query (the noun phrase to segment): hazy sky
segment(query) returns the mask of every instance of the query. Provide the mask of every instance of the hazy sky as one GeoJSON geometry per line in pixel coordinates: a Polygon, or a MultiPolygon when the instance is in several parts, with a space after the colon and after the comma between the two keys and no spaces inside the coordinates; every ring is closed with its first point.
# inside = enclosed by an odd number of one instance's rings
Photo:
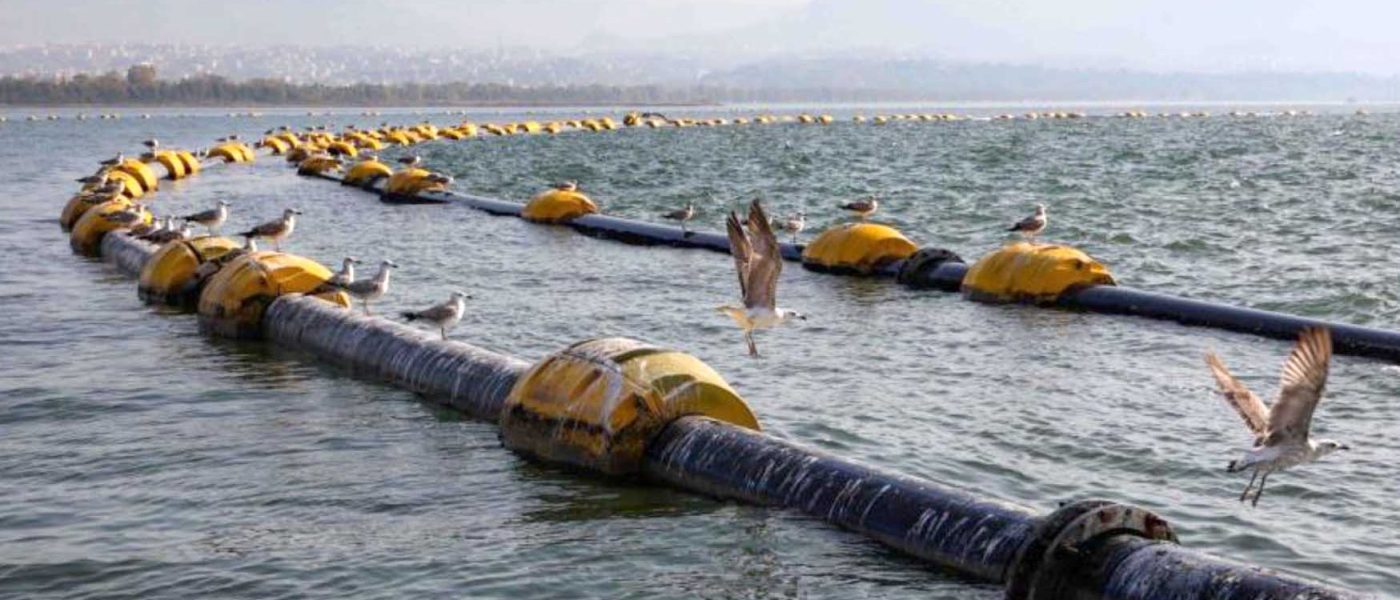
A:
{"type": "Polygon", "coordinates": [[[179,0],[0,0],[0,45],[105,41],[205,42],[223,44],[374,44],[449,47],[539,46],[567,54],[592,50],[665,51],[733,59],[750,59],[779,54],[834,54],[842,51],[893,52],[959,60],[1163,70],[1206,71],[1250,69],[1400,73],[1400,36],[1393,32],[1400,19],[1400,2],[1373,1],[1231,0],[708,0],[242,0],[226,2],[179,0]]]}

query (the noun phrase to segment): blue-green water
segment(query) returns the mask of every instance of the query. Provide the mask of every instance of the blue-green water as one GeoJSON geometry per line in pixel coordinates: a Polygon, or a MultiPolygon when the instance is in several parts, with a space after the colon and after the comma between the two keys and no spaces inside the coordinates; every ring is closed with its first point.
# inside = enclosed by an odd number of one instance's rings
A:
{"type": "MultiPolygon", "coordinates": [[[[247,137],[279,124],[458,121],[453,115],[227,117],[220,113],[194,116],[0,123],[0,154],[7,169],[0,223],[0,597],[704,597],[1000,597],[998,587],[969,585],[807,517],[587,477],[526,462],[500,447],[493,425],[464,421],[393,387],[366,381],[267,345],[212,340],[199,334],[193,316],[152,311],[136,299],[135,284],[101,263],[73,256],[54,221],[76,178],[119,149],[133,154],[147,136],[190,148],[235,131],[247,137]]],[[[261,222],[294,205],[306,212],[288,249],[332,264],[345,254],[403,264],[382,312],[436,302],[458,287],[476,295],[456,338],[531,359],[584,338],[620,334],[686,350],[715,367],[747,398],[769,432],[891,469],[1046,510],[1065,500],[1098,497],[1147,505],[1172,521],[1187,546],[1366,591],[1400,595],[1400,484],[1393,465],[1400,456],[1400,369],[1372,360],[1339,357],[1316,421],[1317,434],[1350,442],[1354,450],[1273,478],[1255,510],[1235,501],[1246,480],[1223,469],[1251,440],[1237,418],[1214,394],[1201,355],[1213,348],[1263,396],[1272,393],[1287,343],[1154,321],[971,303],[949,294],[913,291],[884,282],[785,270],[779,302],[812,316],[807,322],[760,334],[761,361],[747,358],[739,332],[712,308],[736,297],[731,260],[709,252],[627,246],[452,206],[388,206],[358,191],[296,176],[277,159],[215,168],[183,183],[163,182],[155,210],[184,213],[225,198],[234,203],[230,228],[261,222]]],[[[856,124],[666,129],[431,142],[408,150],[458,177],[456,189],[521,201],[556,179],[577,179],[608,213],[649,219],[690,199],[702,208],[694,227],[717,230],[725,208],[759,194],[776,213],[804,208],[813,230],[844,219],[834,204],[874,190],[886,196],[880,216],[921,244],[948,247],[972,259],[1006,240],[1001,229],[1041,201],[1051,208],[1047,239],[1078,246],[1106,263],[1124,285],[1387,328],[1400,328],[1400,256],[1392,251],[1400,224],[1400,115],[1346,112],[1302,117],[856,124]]],[[[516,119],[518,114],[477,113],[476,122],[516,119]]]]}

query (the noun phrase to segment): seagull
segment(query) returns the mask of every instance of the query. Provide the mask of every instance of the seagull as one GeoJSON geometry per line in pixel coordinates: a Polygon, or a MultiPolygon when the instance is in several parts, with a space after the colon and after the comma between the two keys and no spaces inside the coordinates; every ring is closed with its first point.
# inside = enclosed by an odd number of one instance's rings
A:
{"type": "Polygon", "coordinates": [[[568,180],[551,184],[551,187],[557,190],[569,192],[573,192],[578,191],[579,187],[577,182],[573,180],[568,180]]]}
{"type": "Polygon", "coordinates": [[[90,192],[98,196],[113,198],[120,196],[126,191],[126,184],[125,180],[119,179],[115,180],[111,180],[90,192]]]}
{"type": "Polygon", "coordinates": [[[147,214],[145,207],[140,204],[135,204],[130,207],[102,215],[108,220],[119,225],[127,226],[131,226],[144,221],[147,214]]]}
{"type": "Polygon", "coordinates": [[[1329,329],[1310,326],[1302,331],[1283,367],[1278,396],[1271,407],[1266,407],[1262,400],[1231,374],[1219,357],[1212,352],[1206,353],[1206,361],[1224,398],[1240,415],[1255,437],[1255,446],[1240,459],[1230,462],[1226,470],[1232,473],[1253,469],[1253,476],[1240,497],[1240,502],[1245,502],[1258,477],[1259,483],[1251,505],[1256,507],[1270,473],[1313,462],[1337,450],[1350,450],[1349,446],[1332,440],[1311,441],[1309,435],[1313,414],[1321,398],[1328,374],[1332,345],[1329,329]]]}
{"type": "Polygon", "coordinates": [[[1046,207],[1042,204],[1036,204],[1035,213],[1030,217],[1025,218],[1007,229],[1007,231],[1019,232],[1024,237],[1032,239],[1044,230],[1048,222],[1046,214],[1046,207]]]}
{"type": "Polygon", "coordinates": [[[739,280],[743,306],[726,305],[718,307],[719,311],[730,316],[743,329],[750,356],[759,357],[752,331],[773,327],[793,318],[805,320],[805,315],[792,311],[776,307],[776,287],[782,264],[778,243],[759,201],[755,199],[751,204],[747,220],[748,232],[741,225],[737,214],[731,211],[727,221],[728,236],[739,280]]]}
{"type": "Polygon", "coordinates": [[[144,141],[141,143],[145,146],[153,153],[159,148],[159,143],[158,139],[153,138],[144,141]]]}
{"type": "Polygon", "coordinates": [[[693,202],[687,202],[684,208],[678,209],[662,214],[663,218],[680,222],[683,232],[688,233],[687,222],[694,218],[696,211],[693,202]]]}
{"type": "Polygon", "coordinates": [[[797,244],[798,236],[805,228],[805,211],[798,211],[790,217],[786,219],[775,217],[771,224],[775,227],[779,228],[792,235],[792,243],[797,244]]]}
{"type": "Polygon", "coordinates": [[[106,185],[109,179],[108,174],[104,171],[97,174],[92,175],[76,179],[78,183],[83,184],[84,187],[99,188],[106,185]]]}
{"type": "Polygon", "coordinates": [[[449,186],[454,180],[454,178],[448,175],[436,173],[429,173],[424,179],[429,182],[443,186],[449,186]]]}
{"type": "Polygon", "coordinates": [[[414,168],[421,164],[422,160],[421,156],[417,155],[412,155],[399,158],[397,162],[406,166],[404,168],[414,168]]]}
{"type": "Polygon", "coordinates": [[[113,158],[102,161],[100,164],[105,167],[113,167],[122,164],[125,160],[124,154],[119,152],[113,158]]]}
{"type": "Polygon", "coordinates": [[[858,215],[862,221],[866,221],[873,214],[878,211],[879,205],[878,197],[872,195],[840,206],[840,208],[854,213],[858,215]]]}
{"type": "Polygon", "coordinates": [[[164,244],[173,241],[190,239],[194,233],[190,223],[186,222],[179,227],[151,233],[143,238],[149,241],[158,244],[164,244]]]}
{"type": "Polygon", "coordinates": [[[406,311],[400,314],[408,321],[423,320],[438,326],[443,340],[447,340],[447,331],[453,328],[461,319],[465,311],[465,300],[470,299],[471,296],[461,291],[453,291],[447,301],[420,311],[406,311]]]}
{"type": "Polygon", "coordinates": [[[379,156],[375,154],[364,154],[359,157],[358,162],[379,162],[379,156]]]}
{"type": "Polygon", "coordinates": [[[246,237],[257,237],[271,239],[276,250],[280,252],[280,242],[291,235],[295,226],[295,217],[303,212],[294,208],[287,208],[280,219],[267,222],[259,225],[247,231],[237,234],[246,237]]]}
{"type": "Polygon", "coordinates": [[[231,204],[224,200],[219,200],[215,208],[210,209],[181,217],[184,221],[205,226],[210,235],[215,235],[218,229],[226,220],[228,216],[228,208],[231,204]]]}
{"type": "Polygon", "coordinates": [[[381,262],[379,271],[373,279],[353,281],[344,288],[347,293],[353,297],[361,299],[363,303],[365,314],[371,315],[369,303],[383,296],[388,291],[389,277],[392,269],[399,266],[387,259],[381,262]]]}
{"type": "Polygon", "coordinates": [[[140,239],[149,240],[151,237],[164,232],[175,230],[174,221],[173,217],[167,216],[155,221],[159,226],[152,227],[147,231],[138,234],[134,227],[131,234],[140,239]]]}
{"type": "Polygon", "coordinates": [[[251,236],[245,236],[245,243],[242,249],[246,252],[256,252],[259,250],[256,241],[255,237],[251,236]]]}
{"type": "Polygon", "coordinates": [[[347,256],[343,259],[342,268],[327,281],[328,284],[340,288],[344,288],[355,280],[355,276],[354,265],[362,262],[354,257],[347,256]]]}

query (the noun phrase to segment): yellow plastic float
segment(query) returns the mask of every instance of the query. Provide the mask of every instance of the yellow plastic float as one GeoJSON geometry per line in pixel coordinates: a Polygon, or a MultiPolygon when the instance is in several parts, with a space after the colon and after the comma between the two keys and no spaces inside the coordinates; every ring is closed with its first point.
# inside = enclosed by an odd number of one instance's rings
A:
{"type": "Polygon", "coordinates": [[[363,186],[369,184],[378,179],[391,177],[394,171],[385,163],[376,160],[374,161],[361,161],[356,163],[351,167],[342,180],[345,185],[363,186]]]}
{"type": "Polygon", "coordinates": [[[519,123],[518,127],[521,132],[529,134],[533,134],[540,133],[543,129],[542,125],[538,122],[534,121],[526,121],[519,123]]]}
{"type": "Polygon", "coordinates": [[[269,149],[273,155],[280,155],[286,152],[295,145],[281,138],[268,136],[261,139],[255,144],[257,147],[269,149]]]}
{"type": "Polygon", "coordinates": [[[326,281],[333,275],[327,268],[308,258],[271,251],[259,251],[245,254],[227,264],[208,280],[200,294],[198,304],[199,321],[202,329],[227,337],[247,339],[261,337],[261,321],[266,307],[280,295],[291,293],[309,294],[344,307],[350,307],[350,298],[342,291],[326,291],[326,281]]]}
{"type": "Polygon", "coordinates": [[[390,195],[403,196],[413,196],[422,192],[441,191],[447,189],[442,183],[429,180],[430,171],[418,168],[409,168],[393,173],[386,184],[385,193],[390,195]]]}
{"type": "Polygon", "coordinates": [[[255,155],[252,149],[244,144],[235,142],[222,144],[211,149],[207,155],[211,158],[219,158],[231,163],[239,163],[250,162],[254,160],[255,155]]]}
{"type": "Polygon", "coordinates": [[[160,248],[145,264],[139,278],[138,293],[141,299],[148,303],[193,308],[197,303],[203,281],[195,276],[202,266],[211,262],[222,260],[232,252],[240,249],[240,244],[234,240],[222,237],[205,236],[192,239],[170,242],[160,248]]]}
{"type": "Polygon", "coordinates": [[[600,211],[595,203],[585,195],[579,192],[553,189],[541,193],[532,198],[522,210],[521,217],[529,221],[541,223],[559,223],[566,222],[583,215],[596,213],[600,211]]]}
{"type": "Polygon", "coordinates": [[[871,223],[849,223],[835,226],[825,231],[805,246],[802,256],[803,266],[812,270],[869,274],[897,261],[905,259],[918,250],[917,246],[897,230],[889,226],[871,223]]]}
{"type": "Polygon", "coordinates": [[[1105,266],[1078,249],[1066,246],[1017,242],[1007,245],[983,257],[970,267],[962,282],[962,294],[971,299],[988,302],[1052,303],[1066,291],[1089,285],[1117,285],[1105,266]]]}
{"type": "Polygon", "coordinates": [[[195,174],[199,171],[199,162],[191,153],[184,151],[163,150],[154,153],[154,161],[162,165],[167,173],[167,179],[174,180],[182,179],[195,174]]]}
{"type": "Polygon", "coordinates": [[[352,144],[347,141],[334,141],[326,145],[325,151],[333,156],[355,158],[358,154],[358,149],[352,144]]]}
{"type": "Polygon", "coordinates": [[[339,169],[341,166],[341,161],[336,157],[318,154],[309,157],[298,163],[297,169],[297,173],[301,175],[318,175],[339,169]]]}
{"type": "Polygon", "coordinates": [[[143,195],[158,190],[158,179],[153,169],[145,163],[136,159],[127,159],[111,170],[131,176],[140,187],[143,195]]]}
{"type": "MultiPolygon", "coordinates": [[[[106,219],[105,215],[121,211],[135,206],[131,201],[117,198],[92,207],[84,212],[76,220],[70,233],[70,246],[76,253],[86,256],[100,256],[102,240],[107,233],[128,227],[106,219]]],[[[142,222],[148,224],[154,220],[150,212],[142,212],[142,222]]]]}
{"type": "Polygon", "coordinates": [[[760,425],[749,407],[718,373],[693,356],[624,338],[604,338],[582,342],[542,359],[521,377],[511,391],[500,415],[501,439],[509,449],[549,461],[575,465],[611,475],[626,475],[638,472],[647,445],[669,422],[682,416],[701,415],[757,431],[760,425]]]}

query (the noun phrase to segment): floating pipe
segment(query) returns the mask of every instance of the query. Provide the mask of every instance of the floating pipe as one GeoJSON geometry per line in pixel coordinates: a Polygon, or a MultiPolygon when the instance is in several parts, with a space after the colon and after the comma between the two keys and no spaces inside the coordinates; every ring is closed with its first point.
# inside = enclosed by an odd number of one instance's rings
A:
{"type": "Polygon", "coordinates": [[[1294,340],[1302,329],[1312,326],[1322,326],[1330,329],[1336,353],[1400,361],[1400,332],[1326,321],[1261,310],[1225,305],[1116,286],[1090,286],[1064,295],[1057,300],[1059,306],[1112,314],[1119,314],[1174,321],[1187,325],[1211,327],[1285,340],[1294,340]]]}
{"type": "Polygon", "coordinates": [[[100,253],[104,261],[111,263],[126,275],[132,277],[138,277],[147,261],[159,250],[159,246],[130,236],[126,231],[113,231],[104,236],[101,242],[100,253]]]}
{"type": "Polygon", "coordinates": [[[476,418],[494,421],[517,379],[529,368],[529,364],[519,359],[477,348],[468,344],[437,340],[435,334],[379,318],[369,317],[311,297],[289,294],[280,297],[269,305],[262,319],[264,336],[276,343],[305,351],[355,372],[385,379],[412,391],[442,402],[476,418]]]}
{"type": "MultiPolygon", "coordinates": [[[[1088,286],[1060,296],[1054,305],[1110,314],[1119,314],[1174,321],[1188,325],[1206,326],[1280,339],[1293,339],[1306,326],[1323,326],[1332,330],[1337,353],[1400,361],[1400,332],[1325,321],[1153,293],[1120,286],[1088,286]]],[[[640,245],[662,245],[729,253],[728,237],[719,233],[698,231],[684,232],[677,227],[599,214],[580,216],[564,224],[590,236],[640,245]]],[[[953,261],[935,261],[928,263],[930,270],[909,269],[916,266],[912,258],[883,266],[870,275],[896,277],[900,282],[913,287],[955,292],[960,290],[969,265],[953,261]]],[[[461,204],[495,215],[519,217],[523,204],[451,191],[420,194],[428,202],[461,204]]],[[[783,259],[801,262],[803,245],[780,243],[783,259]]],[[[337,182],[337,177],[327,174],[320,177],[337,182]]]]}

